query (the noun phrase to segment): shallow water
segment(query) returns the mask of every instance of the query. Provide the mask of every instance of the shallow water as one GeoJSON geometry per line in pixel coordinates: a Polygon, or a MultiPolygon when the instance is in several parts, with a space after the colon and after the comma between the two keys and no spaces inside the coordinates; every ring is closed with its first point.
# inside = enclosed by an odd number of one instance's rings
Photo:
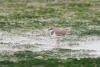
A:
{"type": "Polygon", "coordinates": [[[55,49],[56,43],[56,38],[52,36],[51,37],[48,31],[49,30],[43,29],[45,30],[31,30],[33,29],[29,30],[22,29],[20,30],[10,30],[9,32],[5,31],[2,31],[1,29],[0,34],[0,53],[3,54],[5,52],[11,52],[24,51],[29,50],[27,51],[37,52],[41,52],[41,51],[45,53],[47,51],[52,51],[53,53],[47,55],[55,56],[55,54],[60,56],[60,58],[65,58],[72,57],[70,58],[78,57],[82,58],[87,57],[100,57],[100,48],[99,50],[100,44],[100,38],[96,36],[88,36],[78,38],[80,37],[73,35],[66,35],[65,37],[61,37],[60,47],[59,49],[61,50],[57,50],[55,49]],[[72,51],[66,51],[70,49],[72,51]],[[70,54],[69,55],[69,56],[66,55],[70,54]],[[62,51],[64,52],[61,52],[62,51]]]}

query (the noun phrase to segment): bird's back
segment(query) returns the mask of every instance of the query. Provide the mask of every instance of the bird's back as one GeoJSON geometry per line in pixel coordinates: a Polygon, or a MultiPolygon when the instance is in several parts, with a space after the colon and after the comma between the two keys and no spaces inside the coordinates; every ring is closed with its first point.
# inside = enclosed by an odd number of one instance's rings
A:
{"type": "Polygon", "coordinates": [[[53,30],[57,36],[62,36],[66,34],[66,31],[59,29],[55,29],[53,30]]]}

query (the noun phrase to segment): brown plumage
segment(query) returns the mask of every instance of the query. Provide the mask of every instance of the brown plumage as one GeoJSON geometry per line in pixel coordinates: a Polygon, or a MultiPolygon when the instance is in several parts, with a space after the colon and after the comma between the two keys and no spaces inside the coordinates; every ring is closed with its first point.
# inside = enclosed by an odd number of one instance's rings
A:
{"type": "Polygon", "coordinates": [[[65,30],[53,28],[48,29],[51,30],[51,35],[55,34],[57,36],[62,36],[66,34],[67,32],[65,30]]]}

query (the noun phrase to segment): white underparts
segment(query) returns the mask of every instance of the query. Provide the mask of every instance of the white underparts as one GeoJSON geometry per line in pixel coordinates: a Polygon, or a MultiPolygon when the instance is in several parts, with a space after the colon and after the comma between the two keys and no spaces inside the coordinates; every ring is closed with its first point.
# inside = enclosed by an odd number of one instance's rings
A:
{"type": "MultiPolygon", "coordinates": [[[[55,31],[52,35],[52,36],[56,36],[55,31]]],[[[50,30],[50,35],[51,33],[52,32],[54,31],[52,30],[50,30]]]]}

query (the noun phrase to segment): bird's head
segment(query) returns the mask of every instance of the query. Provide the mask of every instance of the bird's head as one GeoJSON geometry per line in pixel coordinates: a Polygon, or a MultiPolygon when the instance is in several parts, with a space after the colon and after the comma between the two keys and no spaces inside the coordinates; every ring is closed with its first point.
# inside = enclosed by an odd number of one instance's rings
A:
{"type": "Polygon", "coordinates": [[[52,27],[47,30],[53,30],[55,28],[52,27]]]}

